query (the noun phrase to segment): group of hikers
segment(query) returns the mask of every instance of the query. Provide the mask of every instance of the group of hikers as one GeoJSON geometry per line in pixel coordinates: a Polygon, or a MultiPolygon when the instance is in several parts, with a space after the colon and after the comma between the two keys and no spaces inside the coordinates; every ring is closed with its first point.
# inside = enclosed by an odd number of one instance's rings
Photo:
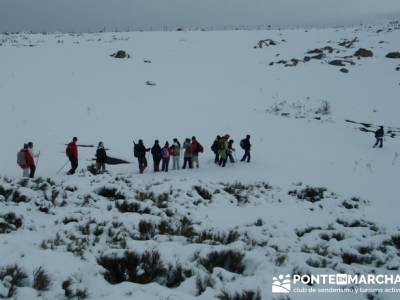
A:
{"type": "MultiPolygon", "coordinates": [[[[159,140],[155,140],[154,144],[151,148],[147,148],[141,139],[133,146],[134,157],[138,159],[139,173],[142,174],[148,166],[146,155],[149,151],[152,155],[154,172],[168,172],[170,160],[172,159],[172,170],[180,170],[181,157],[183,152],[183,162],[182,169],[191,168],[195,167],[199,169],[199,154],[204,152],[204,148],[197,140],[194,135],[191,139],[186,138],[182,146],[177,138],[174,138],[171,146],[167,140],[161,148],[159,140]]],[[[234,142],[227,133],[222,136],[218,135],[212,144],[211,149],[215,156],[214,163],[224,168],[227,162],[235,163],[234,155],[236,150],[233,146],[234,142]]],[[[34,178],[40,154],[33,151],[33,142],[27,142],[17,154],[17,163],[21,168],[23,172],[23,177],[27,177],[34,178]]],[[[73,137],[72,141],[67,144],[66,153],[71,166],[66,175],[71,175],[75,173],[78,167],[78,152],[77,137],[73,137]]],[[[103,142],[99,142],[96,152],[96,172],[101,173],[105,172],[108,161],[108,157],[103,142]]],[[[251,156],[251,150],[250,135],[240,141],[240,146],[244,151],[241,161],[245,161],[250,162],[251,156]]],[[[384,127],[381,126],[374,132],[376,141],[373,147],[383,148],[384,127]]]]}
{"type": "Polygon", "coordinates": [[[182,146],[176,137],[173,140],[171,146],[167,140],[162,148],[160,145],[159,140],[155,140],[154,145],[150,148],[146,148],[141,138],[136,145],[134,142],[134,156],[138,159],[139,171],[142,174],[148,165],[146,157],[147,152],[152,153],[154,172],[160,172],[160,162],[161,164],[161,172],[168,172],[171,158],[173,163],[173,170],[180,170],[180,162],[181,152],[183,152],[183,164],[182,169],[186,169],[186,167],[193,168],[193,166],[199,167],[199,154],[205,151],[203,147],[197,140],[193,135],[192,139],[186,138],[182,146]]]}
{"type": "MultiPolygon", "coordinates": [[[[236,163],[233,154],[237,151],[233,148],[234,140],[230,139],[230,136],[227,134],[223,136],[218,135],[212,144],[211,149],[215,153],[215,158],[214,162],[220,166],[225,167],[229,158],[230,163],[236,163]]],[[[247,135],[246,138],[240,141],[240,146],[245,152],[241,160],[242,162],[246,160],[249,162],[251,157],[250,154],[251,147],[250,140],[250,135],[247,135]]]]}
{"type": "MultiPolygon", "coordinates": [[[[183,156],[183,162],[182,169],[191,168],[199,168],[199,155],[204,152],[204,148],[197,140],[195,136],[191,138],[186,138],[182,146],[177,138],[174,138],[171,146],[167,140],[162,148],[158,140],[155,140],[154,144],[151,148],[147,148],[141,139],[136,144],[134,141],[133,153],[138,162],[139,169],[139,173],[142,174],[148,166],[146,155],[150,151],[153,161],[154,172],[168,172],[171,158],[172,160],[172,170],[177,170],[181,169],[181,156],[183,156]]],[[[215,163],[225,168],[228,157],[231,163],[235,162],[233,155],[235,151],[233,147],[234,140],[229,140],[229,135],[221,136],[218,135],[211,147],[215,155],[215,163]]],[[[17,162],[23,171],[23,177],[34,177],[36,168],[40,153],[35,154],[33,150],[33,143],[29,142],[17,153],[17,162]]],[[[71,175],[75,173],[78,167],[78,137],[73,137],[72,141],[68,143],[65,152],[71,167],[66,175],[71,175]]],[[[110,162],[110,158],[107,156],[106,149],[103,142],[99,142],[95,155],[96,164],[95,169],[96,173],[102,173],[106,171],[106,164],[110,162]]],[[[241,140],[240,145],[244,151],[242,161],[250,162],[250,151],[251,147],[250,140],[250,135],[247,135],[245,139],[241,140]]]]}

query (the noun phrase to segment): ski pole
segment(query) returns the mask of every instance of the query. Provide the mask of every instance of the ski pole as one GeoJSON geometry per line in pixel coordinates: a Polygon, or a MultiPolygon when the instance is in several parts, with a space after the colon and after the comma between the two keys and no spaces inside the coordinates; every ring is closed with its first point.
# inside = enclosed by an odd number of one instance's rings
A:
{"type": "Polygon", "coordinates": [[[56,175],[58,175],[65,167],[68,163],[70,161],[66,161],[66,163],[57,171],[56,175]]]}
{"type": "Polygon", "coordinates": [[[37,157],[37,159],[35,165],[35,170],[37,170],[40,156],[40,152],[39,150],[37,157]]]}

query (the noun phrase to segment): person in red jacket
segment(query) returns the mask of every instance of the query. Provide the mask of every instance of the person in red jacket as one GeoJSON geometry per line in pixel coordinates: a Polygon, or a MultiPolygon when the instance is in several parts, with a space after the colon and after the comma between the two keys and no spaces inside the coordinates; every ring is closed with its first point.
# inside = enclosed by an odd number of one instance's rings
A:
{"type": "Polygon", "coordinates": [[[169,145],[168,141],[167,141],[164,146],[161,150],[162,160],[162,171],[164,172],[168,172],[170,157],[173,153],[173,149],[169,147],[169,145]]]}
{"type": "Polygon", "coordinates": [[[23,177],[30,177],[30,165],[32,164],[33,160],[33,158],[30,153],[27,144],[24,144],[24,146],[18,153],[17,158],[17,162],[23,171],[23,177]]]}
{"type": "Polygon", "coordinates": [[[199,158],[198,160],[199,153],[202,153],[204,149],[203,148],[201,144],[195,139],[197,138],[193,136],[192,139],[191,146],[190,144],[192,156],[192,161],[193,167],[195,164],[198,169],[199,167],[199,158]]]}
{"type": "Polygon", "coordinates": [[[76,142],[78,141],[78,137],[74,137],[72,141],[68,144],[66,151],[66,154],[71,164],[71,168],[67,173],[67,175],[71,175],[74,174],[78,166],[78,150],[76,142]]]}

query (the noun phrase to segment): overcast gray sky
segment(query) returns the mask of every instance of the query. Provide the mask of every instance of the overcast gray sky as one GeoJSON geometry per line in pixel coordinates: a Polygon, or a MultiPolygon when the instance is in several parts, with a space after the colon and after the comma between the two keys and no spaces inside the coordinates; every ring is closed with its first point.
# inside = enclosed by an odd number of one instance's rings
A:
{"type": "Polygon", "coordinates": [[[274,26],[310,25],[314,26],[337,25],[366,22],[387,16],[400,15],[400,0],[0,0],[0,31],[96,31],[106,28],[106,30],[124,30],[158,28],[162,26],[175,27],[199,27],[250,26],[270,24],[274,26]]]}

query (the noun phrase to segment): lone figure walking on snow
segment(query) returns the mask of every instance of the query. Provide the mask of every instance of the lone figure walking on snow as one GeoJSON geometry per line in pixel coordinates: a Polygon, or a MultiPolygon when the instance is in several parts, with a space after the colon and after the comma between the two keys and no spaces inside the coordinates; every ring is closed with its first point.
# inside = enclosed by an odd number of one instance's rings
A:
{"type": "Polygon", "coordinates": [[[78,167],[78,150],[76,142],[78,141],[78,138],[77,137],[73,137],[73,139],[68,145],[66,150],[66,154],[71,164],[71,168],[67,173],[67,175],[71,175],[75,173],[75,172],[78,167]]]}
{"type": "Polygon", "coordinates": [[[384,129],[383,125],[382,127],[381,125],[379,129],[375,131],[375,134],[376,142],[373,147],[374,149],[379,143],[379,148],[382,148],[383,146],[384,129]]]}
{"type": "Polygon", "coordinates": [[[241,147],[245,152],[241,160],[242,162],[246,160],[246,158],[248,163],[249,163],[251,158],[250,151],[251,150],[250,135],[247,135],[246,138],[241,140],[240,145],[241,147]]]}

